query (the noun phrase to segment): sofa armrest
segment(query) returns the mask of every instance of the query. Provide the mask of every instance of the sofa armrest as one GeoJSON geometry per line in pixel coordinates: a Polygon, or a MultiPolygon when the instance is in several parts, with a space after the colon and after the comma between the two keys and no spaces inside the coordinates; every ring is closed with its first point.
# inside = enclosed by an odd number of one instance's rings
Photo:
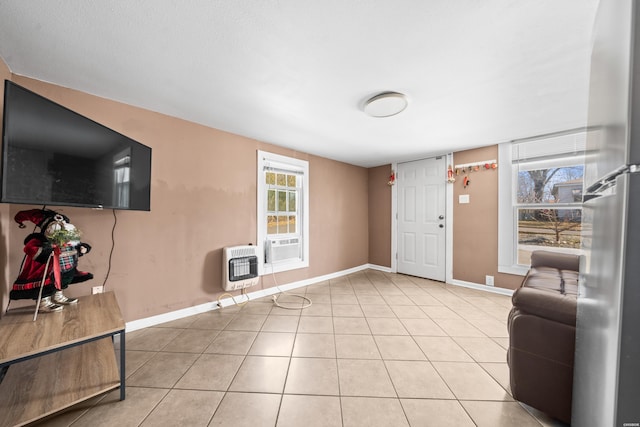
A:
{"type": "Polygon", "coordinates": [[[521,312],[526,313],[569,325],[576,326],[576,320],[577,300],[575,295],[564,295],[556,292],[552,292],[535,288],[521,287],[514,292],[512,299],[513,307],[521,312]]]}
{"type": "Polygon", "coordinates": [[[537,250],[532,252],[531,259],[531,267],[551,267],[560,270],[566,270],[579,271],[580,261],[580,255],[566,254],[556,252],[537,250]]]}

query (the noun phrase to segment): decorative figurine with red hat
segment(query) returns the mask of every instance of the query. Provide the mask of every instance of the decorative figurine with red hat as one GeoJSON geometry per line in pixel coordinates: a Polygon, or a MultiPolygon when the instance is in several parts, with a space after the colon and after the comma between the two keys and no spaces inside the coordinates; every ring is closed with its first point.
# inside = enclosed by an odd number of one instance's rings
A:
{"type": "Polygon", "coordinates": [[[77,299],[66,297],[62,292],[70,284],[88,281],[94,276],[90,273],[77,270],[78,258],[91,250],[91,246],[80,241],[80,231],[69,222],[69,218],[52,210],[44,209],[32,209],[18,212],[14,218],[21,228],[26,228],[24,222],[29,221],[35,224],[40,230],[29,234],[24,241],[24,247],[25,257],[18,277],[14,283],[10,295],[10,300],[25,299],[39,300],[39,311],[47,312],[62,310],[64,305],[77,303],[77,299]]]}

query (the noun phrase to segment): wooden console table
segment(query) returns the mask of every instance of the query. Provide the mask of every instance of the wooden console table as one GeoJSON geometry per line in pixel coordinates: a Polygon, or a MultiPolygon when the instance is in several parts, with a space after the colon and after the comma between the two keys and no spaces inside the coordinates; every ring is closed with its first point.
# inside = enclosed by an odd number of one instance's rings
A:
{"type": "Polygon", "coordinates": [[[125,325],[114,292],[80,297],[78,304],[68,305],[61,312],[42,313],[33,322],[33,308],[10,310],[0,321],[0,427],[26,424],[108,391],[120,387],[120,400],[125,400],[125,325]],[[118,333],[120,337],[120,369],[117,363],[113,340],[118,333]]]}

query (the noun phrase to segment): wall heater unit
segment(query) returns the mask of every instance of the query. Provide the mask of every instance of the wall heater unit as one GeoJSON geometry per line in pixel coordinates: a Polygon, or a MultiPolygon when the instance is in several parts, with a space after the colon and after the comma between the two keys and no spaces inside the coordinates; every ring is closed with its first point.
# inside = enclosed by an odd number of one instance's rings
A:
{"type": "Polygon", "coordinates": [[[259,281],[258,272],[258,247],[249,245],[247,246],[224,247],[223,252],[223,269],[222,286],[225,291],[233,291],[256,285],[259,281]]]}
{"type": "Polygon", "coordinates": [[[271,263],[291,259],[301,259],[301,251],[300,238],[269,239],[265,241],[265,257],[267,263],[271,263]]]}

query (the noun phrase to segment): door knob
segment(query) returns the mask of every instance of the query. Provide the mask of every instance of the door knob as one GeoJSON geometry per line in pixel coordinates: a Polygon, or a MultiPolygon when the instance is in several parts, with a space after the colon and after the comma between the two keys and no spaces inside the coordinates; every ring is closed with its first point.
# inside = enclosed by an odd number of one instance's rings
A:
{"type": "Polygon", "coordinates": [[[444,218],[444,215],[440,215],[438,218],[441,220],[445,219],[444,218]]]}
{"type": "Polygon", "coordinates": [[[444,225],[443,224],[439,224],[440,229],[441,228],[444,228],[444,225]]]}

